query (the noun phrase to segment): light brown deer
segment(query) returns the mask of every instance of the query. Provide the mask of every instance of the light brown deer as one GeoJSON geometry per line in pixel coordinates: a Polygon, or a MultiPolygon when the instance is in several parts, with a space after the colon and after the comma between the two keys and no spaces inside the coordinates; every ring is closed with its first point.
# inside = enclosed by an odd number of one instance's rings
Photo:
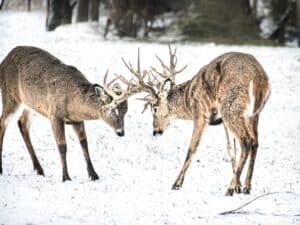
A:
{"type": "Polygon", "coordinates": [[[151,95],[143,100],[147,101],[146,106],[150,104],[153,114],[153,135],[162,134],[172,120],[177,119],[193,120],[194,124],[192,137],[184,164],[172,188],[177,189],[181,188],[184,180],[185,174],[192,160],[196,153],[202,133],[208,124],[218,124],[223,122],[225,128],[228,144],[229,153],[231,158],[234,175],[225,195],[233,195],[234,191],[241,193],[249,194],[251,189],[251,182],[258,145],[258,125],[259,115],[270,95],[270,86],[267,75],[261,65],[252,55],[243,53],[233,52],[226,53],[216,58],[204,67],[190,80],[178,85],[175,84],[175,76],[184,69],[176,70],[177,59],[176,56],[176,49],[173,53],[169,45],[170,57],[170,66],[168,66],[157,56],[164,71],[160,72],[152,67],[152,72],[155,73],[152,79],[148,77],[148,81],[144,81],[146,76],[138,72],[133,74],[140,80],[141,87],[151,95]],[[228,130],[233,134],[240,145],[241,151],[240,158],[237,165],[235,163],[235,154],[229,142],[228,130]],[[241,188],[240,176],[248,158],[250,158],[249,166],[243,189],[241,188]],[[158,74],[162,77],[164,81],[159,81],[158,74]]]}
{"type": "Polygon", "coordinates": [[[0,87],[2,94],[2,99],[3,111],[0,120],[0,174],[2,174],[2,160],[3,140],[6,128],[9,122],[9,118],[16,112],[18,108],[22,108],[22,114],[18,121],[20,130],[32,160],[34,168],[40,176],[45,174],[34,151],[29,134],[30,118],[31,111],[34,111],[48,118],[51,124],[53,133],[59,150],[62,165],[63,181],[70,180],[68,172],[66,158],[67,148],[65,136],[65,124],[71,124],[80,142],[86,163],[89,177],[93,180],[99,179],[94,169],[89,155],[87,138],[84,126],[84,120],[90,120],[103,119],[107,124],[115,129],[116,133],[120,136],[124,136],[124,117],[127,111],[127,99],[131,93],[130,90],[126,91],[122,91],[116,83],[111,87],[113,81],[107,84],[108,71],[104,78],[104,83],[103,87],[97,84],[90,83],[84,75],[74,67],[65,64],[49,53],[41,49],[35,47],[19,46],[10,51],[9,53],[0,65],[0,87]]]}

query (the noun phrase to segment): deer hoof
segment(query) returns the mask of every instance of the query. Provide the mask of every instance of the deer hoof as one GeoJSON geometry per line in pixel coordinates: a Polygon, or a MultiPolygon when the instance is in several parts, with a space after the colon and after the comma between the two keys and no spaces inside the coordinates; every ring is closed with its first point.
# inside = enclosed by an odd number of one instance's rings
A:
{"type": "Polygon", "coordinates": [[[237,185],[234,190],[236,190],[234,191],[238,194],[242,193],[241,186],[237,185]]]}
{"type": "Polygon", "coordinates": [[[42,168],[41,167],[39,168],[34,169],[36,170],[38,175],[44,176],[44,172],[42,168]]]}
{"type": "Polygon", "coordinates": [[[67,181],[71,181],[71,178],[67,175],[63,176],[63,180],[62,178],[63,182],[67,181]]]}
{"type": "Polygon", "coordinates": [[[180,190],[181,189],[181,185],[175,183],[174,185],[173,183],[172,190],[180,190]]]}
{"type": "Polygon", "coordinates": [[[229,188],[228,188],[225,194],[225,196],[233,196],[234,190],[235,189],[229,188]]]}
{"type": "Polygon", "coordinates": [[[250,194],[250,187],[244,187],[243,190],[243,194],[250,194]]]}
{"type": "Polygon", "coordinates": [[[88,176],[90,177],[92,181],[94,181],[99,179],[99,176],[95,173],[91,174],[88,176]]]}

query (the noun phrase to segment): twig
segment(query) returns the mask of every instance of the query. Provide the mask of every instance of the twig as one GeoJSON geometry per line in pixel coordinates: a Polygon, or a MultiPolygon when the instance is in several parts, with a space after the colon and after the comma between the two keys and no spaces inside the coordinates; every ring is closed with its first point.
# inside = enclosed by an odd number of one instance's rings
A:
{"type": "Polygon", "coordinates": [[[288,191],[286,192],[272,192],[266,193],[262,195],[258,196],[257,197],[253,199],[248,202],[247,202],[241,206],[235,209],[219,213],[219,215],[224,215],[233,214],[237,212],[239,210],[250,204],[255,201],[266,196],[271,195],[284,193],[293,194],[298,196],[297,194],[293,192],[288,191]]]}

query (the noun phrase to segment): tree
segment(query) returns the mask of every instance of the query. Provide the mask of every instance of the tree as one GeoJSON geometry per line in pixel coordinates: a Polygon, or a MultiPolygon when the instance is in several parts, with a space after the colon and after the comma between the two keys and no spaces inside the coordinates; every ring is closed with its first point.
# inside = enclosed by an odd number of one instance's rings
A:
{"type": "Polygon", "coordinates": [[[5,0],[0,0],[0,10],[1,10],[4,4],[5,0]]]}
{"type": "Polygon", "coordinates": [[[72,21],[73,8],[75,7],[76,3],[77,2],[73,2],[72,5],[69,0],[47,0],[47,11],[46,26],[46,30],[48,31],[52,31],[57,27],[62,24],[70,24],[72,21]]]}
{"type": "Polygon", "coordinates": [[[99,17],[99,8],[100,0],[89,0],[89,20],[92,21],[98,21],[99,17]]]}
{"type": "Polygon", "coordinates": [[[78,4],[77,15],[76,22],[81,22],[88,21],[89,4],[90,1],[88,0],[78,0],[78,4]]]}
{"type": "Polygon", "coordinates": [[[30,12],[31,10],[31,0],[27,0],[27,11],[30,12]]]}
{"type": "Polygon", "coordinates": [[[300,46],[300,0],[296,0],[296,10],[297,22],[298,38],[298,46],[300,46]]]}

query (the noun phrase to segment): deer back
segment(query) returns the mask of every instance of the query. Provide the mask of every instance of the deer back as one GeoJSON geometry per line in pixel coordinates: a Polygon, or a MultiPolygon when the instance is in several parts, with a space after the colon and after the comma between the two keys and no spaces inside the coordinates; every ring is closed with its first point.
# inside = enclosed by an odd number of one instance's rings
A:
{"type": "Polygon", "coordinates": [[[228,112],[232,113],[233,109],[238,113],[246,112],[250,115],[255,114],[260,112],[269,95],[270,89],[267,75],[257,60],[252,56],[248,54],[233,52],[229,52],[218,57],[207,65],[203,67],[191,81],[185,93],[185,103],[195,116],[201,112],[203,114],[210,114],[212,110],[217,109],[223,112],[223,116],[227,116],[228,112]]]}
{"type": "Polygon", "coordinates": [[[111,101],[107,95],[105,99],[101,97],[95,92],[95,85],[91,84],[81,72],[74,67],[65,64],[55,57],[43,50],[35,47],[20,46],[13,49],[4,60],[1,65],[1,75],[5,81],[4,90],[6,94],[13,97],[16,102],[23,103],[36,111],[49,118],[53,116],[57,116],[69,120],[83,120],[85,116],[91,119],[96,119],[101,118],[99,114],[101,106],[111,101]]]}

